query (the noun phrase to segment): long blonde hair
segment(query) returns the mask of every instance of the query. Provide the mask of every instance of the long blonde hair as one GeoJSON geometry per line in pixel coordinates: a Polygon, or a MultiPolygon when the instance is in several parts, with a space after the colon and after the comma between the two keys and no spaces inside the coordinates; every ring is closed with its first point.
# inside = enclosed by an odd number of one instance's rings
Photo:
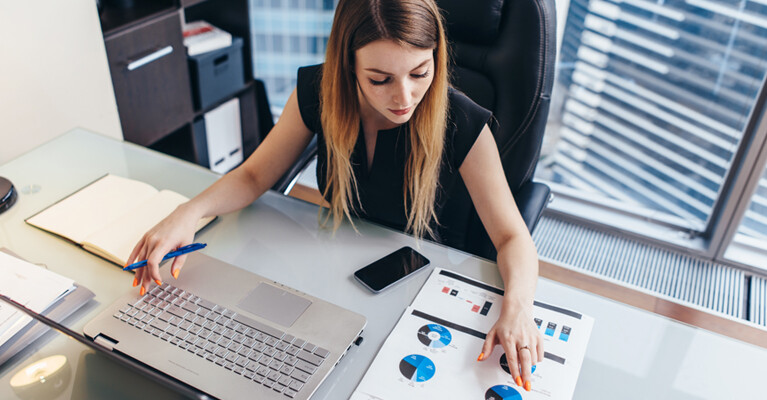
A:
{"type": "Polygon", "coordinates": [[[384,39],[423,49],[434,49],[434,75],[432,83],[409,121],[409,153],[405,168],[403,200],[408,215],[405,230],[419,237],[434,234],[430,225],[432,220],[438,223],[434,209],[444,145],[448,103],[448,51],[442,19],[434,0],[339,0],[327,46],[320,87],[321,122],[325,137],[327,156],[326,174],[327,182],[323,195],[329,201],[334,230],[338,228],[344,216],[351,220],[351,212],[359,198],[351,160],[351,156],[359,135],[360,111],[354,68],[355,51],[374,41],[384,39]]]}

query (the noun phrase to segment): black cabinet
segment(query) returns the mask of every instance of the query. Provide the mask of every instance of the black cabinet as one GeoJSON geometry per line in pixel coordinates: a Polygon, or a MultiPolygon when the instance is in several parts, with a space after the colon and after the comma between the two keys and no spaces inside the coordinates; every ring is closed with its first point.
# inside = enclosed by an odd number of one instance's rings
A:
{"type": "Polygon", "coordinates": [[[253,79],[250,24],[250,12],[247,0],[102,0],[100,16],[117,105],[125,140],[155,149],[192,162],[201,162],[201,156],[193,141],[193,124],[211,110],[234,97],[239,99],[244,159],[252,152],[273,124],[262,85],[253,79]],[[182,17],[187,21],[205,20],[243,40],[241,59],[244,83],[240,89],[211,104],[196,105],[193,101],[193,89],[182,31],[182,17]]]}
{"type": "Polygon", "coordinates": [[[110,36],[104,40],[124,137],[126,140],[145,146],[150,145],[188,122],[194,113],[190,88],[187,61],[181,30],[180,16],[176,10],[110,36]]]}

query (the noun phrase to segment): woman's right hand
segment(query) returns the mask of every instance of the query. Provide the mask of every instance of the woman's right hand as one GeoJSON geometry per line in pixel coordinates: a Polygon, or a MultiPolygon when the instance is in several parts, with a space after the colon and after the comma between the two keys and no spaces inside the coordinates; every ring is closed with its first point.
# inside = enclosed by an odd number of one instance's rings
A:
{"type": "MultiPolygon", "coordinates": [[[[181,205],[168,216],[145,234],[135,247],[127,261],[129,263],[146,259],[148,265],[136,270],[134,286],[141,284],[140,294],[144,295],[153,280],[160,285],[159,264],[164,256],[169,252],[193,242],[196,225],[201,217],[208,215],[220,215],[241,209],[254,201],[277,181],[299,157],[311,140],[314,134],[303,122],[298,104],[296,90],[293,90],[277,123],[264,140],[247,160],[237,168],[231,171],[188,202],[181,205]]],[[[174,257],[171,269],[172,276],[177,277],[187,256],[174,257]]]]}
{"type": "MultiPolygon", "coordinates": [[[[166,254],[193,241],[196,225],[201,217],[190,208],[188,202],[178,207],[169,215],[146,233],[134,248],[127,261],[126,265],[146,259],[147,265],[136,270],[133,286],[141,285],[139,294],[143,296],[153,280],[158,286],[162,284],[159,268],[160,263],[166,254]]],[[[171,268],[172,277],[177,278],[187,255],[183,255],[174,258],[171,268]]]]}

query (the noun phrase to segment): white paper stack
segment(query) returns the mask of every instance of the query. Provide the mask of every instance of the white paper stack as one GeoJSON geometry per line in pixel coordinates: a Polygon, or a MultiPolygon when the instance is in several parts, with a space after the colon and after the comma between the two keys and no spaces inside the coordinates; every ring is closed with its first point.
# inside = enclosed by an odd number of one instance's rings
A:
{"type": "MultiPolygon", "coordinates": [[[[40,267],[4,253],[0,252],[0,293],[36,312],[41,313],[61,298],[65,296],[71,291],[75,289],[74,281],[40,267]]],[[[7,304],[0,302],[0,345],[2,345],[12,337],[33,319],[7,304]]]]}

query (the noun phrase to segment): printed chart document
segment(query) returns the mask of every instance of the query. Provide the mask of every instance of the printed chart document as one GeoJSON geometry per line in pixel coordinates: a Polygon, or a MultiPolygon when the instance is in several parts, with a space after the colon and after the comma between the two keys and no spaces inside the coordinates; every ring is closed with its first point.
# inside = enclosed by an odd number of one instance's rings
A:
{"type": "MultiPolygon", "coordinates": [[[[74,281],[40,267],[4,253],[0,251],[0,293],[36,312],[41,313],[51,305],[75,289],[74,281]]],[[[5,303],[0,302],[0,346],[6,342],[33,319],[5,303]]]]}
{"type": "MultiPolygon", "coordinates": [[[[178,193],[167,190],[158,190],[144,182],[108,174],[26,220],[27,223],[70,240],[82,246],[86,250],[121,266],[124,265],[133,248],[145,233],[188,199],[178,193]]],[[[213,220],[213,216],[199,220],[197,227],[198,231],[213,220]]]]}
{"type": "Polygon", "coordinates": [[[545,358],[534,367],[532,375],[532,389],[529,393],[514,383],[503,348],[499,346],[482,362],[476,361],[487,333],[497,320],[500,312],[503,290],[447,270],[436,267],[411,305],[405,312],[387,339],[352,396],[351,400],[454,399],[518,400],[570,399],[573,394],[593,325],[593,319],[577,312],[535,301],[534,319],[544,338],[545,358]]]}

